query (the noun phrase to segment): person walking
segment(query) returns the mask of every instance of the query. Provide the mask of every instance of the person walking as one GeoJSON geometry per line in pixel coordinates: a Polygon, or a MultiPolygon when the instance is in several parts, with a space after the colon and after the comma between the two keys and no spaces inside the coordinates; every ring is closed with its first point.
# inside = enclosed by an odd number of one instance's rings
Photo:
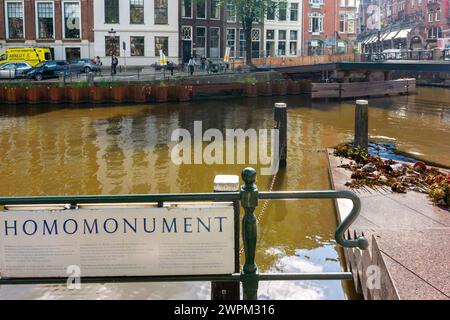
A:
{"type": "Polygon", "coordinates": [[[189,59],[188,65],[189,71],[191,76],[193,76],[195,68],[195,61],[193,57],[191,55],[190,61],[189,59]]]}
{"type": "Polygon", "coordinates": [[[102,74],[102,66],[103,64],[99,56],[97,56],[95,60],[95,62],[97,69],[96,68],[97,74],[98,72],[101,76],[102,74]]]}
{"type": "Polygon", "coordinates": [[[206,58],[203,56],[202,55],[200,62],[201,62],[200,67],[201,71],[205,71],[206,67],[206,58]]]}
{"type": "Polygon", "coordinates": [[[118,58],[117,57],[113,55],[112,60],[111,69],[111,73],[112,75],[116,75],[117,71],[118,62],[118,58]]]}

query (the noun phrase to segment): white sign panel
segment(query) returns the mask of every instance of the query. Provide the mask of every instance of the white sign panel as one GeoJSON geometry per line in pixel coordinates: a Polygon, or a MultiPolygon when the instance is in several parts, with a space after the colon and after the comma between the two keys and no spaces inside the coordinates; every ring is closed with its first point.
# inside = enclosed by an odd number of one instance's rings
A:
{"type": "Polygon", "coordinates": [[[82,277],[105,276],[141,276],[219,274],[230,274],[234,272],[234,212],[232,206],[223,205],[211,207],[188,207],[125,209],[90,209],[46,211],[0,211],[0,276],[17,278],[26,277],[68,277],[67,268],[74,265],[80,267],[82,277]]]}

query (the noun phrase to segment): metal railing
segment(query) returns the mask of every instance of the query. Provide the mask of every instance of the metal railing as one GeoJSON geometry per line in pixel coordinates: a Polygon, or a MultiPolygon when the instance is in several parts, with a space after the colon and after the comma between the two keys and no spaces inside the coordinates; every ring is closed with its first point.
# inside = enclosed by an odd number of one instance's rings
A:
{"type": "Polygon", "coordinates": [[[439,57],[435,57],[436,53],[432,50],[402,50],[390,52],[382,52],[364,53],[360,54],[362,62],[381,62],[391,60],[401,60],[424,61],[430,61],[435,59],[443,61],[442,60],[446,61],[450,60],[450,49],[444,49],[439,52],[439,57]]]}
{"type": "MultiPolygon", "coordinates": [[[[267,273],[259,273],[255,260],[257,241],[257,221],[254,212],[258,205],[258,200],[280,200],[329,199],[350,199],[354,206],[349,214],[336,229],[335,238],[338,244],[347,248],[354,248],[367,249],[368,241],[363,237],[353,240],[345,239],[345,233],[358,216],[361,208],[360,200],[357,195],[349,191],[298,191],[276,192],[259,192],[255,184],[256,178],[256,170],[252,168],[247,168],[242,171],[243,183],[240,192],[178,194],[112,195],[103,195],[24,197],[0,197],[0,206],[16,205],[63,204],[70,205],[70,208],[76,208],[78,204],[107,203],[141,203],[145,202],[156,203],[161,206],[166,202],[226,201],[224,202],[240,201],[244,214],[242,220],[242,240],[244,248],[245,260],[241,273],[218,275],[145,276],[101,277],[80,277],[81,283],[102,283],[109,282],[113,283],[128,282],[167,282],[190,281],[226,281],[243,282],[243,296],[245,300],[257,300],[258,281],[319,280],[352,280],[352,272],[304,273],[283,273],[279,274],[267,273]]],[[[37,284],[66,284],[66,278],[0,278],[0,285],[37,284]]]]}

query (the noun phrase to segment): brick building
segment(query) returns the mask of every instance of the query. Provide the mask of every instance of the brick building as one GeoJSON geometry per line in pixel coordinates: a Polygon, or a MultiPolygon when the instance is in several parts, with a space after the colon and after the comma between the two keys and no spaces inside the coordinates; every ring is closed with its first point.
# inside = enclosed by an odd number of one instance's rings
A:
{"type": "Polygon", "coordinates": [[[66,59],[68,60],[86,57],[92,57],[94,52],[93,45],[94,38],[93,27],[93,0],[0,0],[0,51],[3,51],[10,47],[29,47],[33,46],[44,47],[48,47],[52,50],[54,59],[66,59]]]}
{"type": "Polygon", "coordinates": [[[378,51],[391,48],[416,50],[421,49],[446,48],[449,44],[450,31],[449,28],[449,0],[379,0],[380,20],[380,27],[374,30],[363,29],[360,38],[362,41],[365,51],[378,51]]]}
{"type": "Polygon", "coordinates": [[[350,53],[357,35],[357,4],[356,0],[305,0],[303,6],[303,51],[304,55],[317,55],[335,53],[350,53]]]}

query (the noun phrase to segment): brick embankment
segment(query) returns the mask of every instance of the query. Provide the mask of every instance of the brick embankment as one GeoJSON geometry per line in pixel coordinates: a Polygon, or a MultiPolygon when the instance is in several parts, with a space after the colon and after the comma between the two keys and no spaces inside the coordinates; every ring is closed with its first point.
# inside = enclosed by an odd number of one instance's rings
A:
{"type": "MultiPolygon", "coordinates": [[[[448,247],[450,240],[450,210],[438,207],[432,204],[427,195],[411,191],[406,194],[398,194],[383,190],[355,191],[361,199],[362,207],[360,216],[351,227],[348,237],[353,238],[363,235],[369,240],[370,245],[368,250],[352,249],[344,249],[347,266],[353,273],[356,290],[367,299],[413,300],[420,299],[434,300],[439,299],[450,300],[450,251],[448,247]],[[378,287],[376,274],[380,275],[380,282],[378,287]]],[[[349,161],[339,159],[333,155],[333,150],[329,149],[328,155],[331,184],[335,190],[350,190],[345,185],[350,179],[351,172],[339,167],[349,161]]],[[[351,202],[344,200],[337,200],[336,205],[338,221],[342,221],[349,213],[351,208],[351,202]]]]}
{"type": "Polygon", "coordinates": [[[86,82],[76,82],[64,84],[56,83],[24,82],[7,83],[0,85],[0,104],[48,104],[77,104],[86,103],[90,104],[113,103],[117,104],[130,103],[140,103],[183,102],[202,99],[210,99],[220,97],[240,97],[277,96],[292,95],[310,92],[310,82],[306,81],[286,80],[278,72],[257,72],[255,73],[240,73],[213,75],[207,75],[191,77],[175,77],[162,81],[98,81],[90,85],[86,82]]]}

